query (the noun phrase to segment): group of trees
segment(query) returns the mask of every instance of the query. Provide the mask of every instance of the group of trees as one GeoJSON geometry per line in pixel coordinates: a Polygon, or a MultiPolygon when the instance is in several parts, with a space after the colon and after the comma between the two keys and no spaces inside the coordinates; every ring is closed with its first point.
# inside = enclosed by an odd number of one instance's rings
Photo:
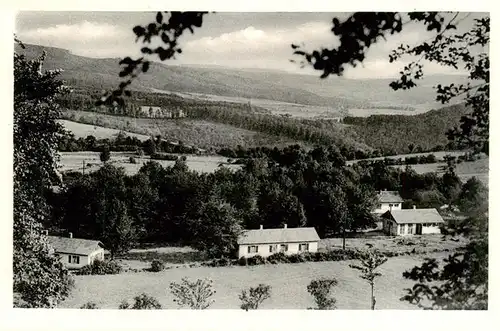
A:
{"type": "Polygon", "coordinates": [[[336,234],[343,235],[347,232],[372,226],[374,220],[370,213],[376,202],[375,193],[368,184],[360,184],[359,177],[346,166],[342,157],[334,148],[328,149],[320,147],[307,152],[298,145],[279,150],[269,157],[247,160],[242,169],[235,171],[222,167],[212,174],[203,174],[190,171],[183,160],[179,159],[174,166],[165,168],[154,162],[148,162],[134,176],[127,176],[122,169],[109,164],[90,174],[71,173],[66,175],[64,189],[57,193],[47,192],[53,211],[52,217],[45,224],[54,228],[65,229],[80,237],[100,239],[110,248],[114,247],[111,241],[124,242],[116,247],[116,253],[127,249],[133,238],[143,241],[155,241],[188,243],[216,257],[231,255],[236,246],[236,238],[242,229],[258,228],[260,224],[267,228],[281,227],[286,224],[291,227],[315,226],[321,236],[336,234]]]}
{"type": "Polygon", "coordinates": [[[380,150],[382,155],[393,155],[409,153],[417,153],[450,149],[452,150],[459,149],[458,145],[448,140],[445,134],[449,128],[459,125],[461,116],[467,114],[469,110],[462,103],[437,110],[432,110],[425,113],[411,116],[403,115],[374,115],[367,117],[348,117],[344,118],[344,123],[351,125],[350,129],[354,131],[362,142],[364,142],[374,149],[380,150]]]}

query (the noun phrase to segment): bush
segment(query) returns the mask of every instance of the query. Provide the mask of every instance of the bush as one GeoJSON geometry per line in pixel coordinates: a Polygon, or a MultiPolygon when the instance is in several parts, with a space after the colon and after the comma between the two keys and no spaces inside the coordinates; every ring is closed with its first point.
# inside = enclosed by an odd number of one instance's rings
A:
{"type": "Polygon", "coordinates": [[[242,257],[238,260],[238,265],[243,266],[247,266],[248,264],[247,258],[244,256],[242,257]]]}
{"type": "Polygon", "coordinates": [[[122,271],[122,267],[114,261],[95,260],[92,264],[85,266],[78,271],[77,274],[82,275],[96,275],[117,274],[122,271]]]}
{"type": "Polygon", "coordinates": [[[178,156],[169,154],[168,154],[155,153],[150,156],[151,159],[161,160],[176,161],[178,160],[178,156]]]}
{"type": "Polygon", "coordinates": [[[165,264],[160,260],[154,259],[151,263],[150,271],[155,272],[159,272],[165,269],[165,264]]]}
{"type": "Polygon", "coordinates": [[[253,288],[252,287],[248,290],[243,290],[239,297],[242,302],[240,308],[247,311],[250,309],[258,309],[260,304],[271,296],[271,286],[263,284],[259,284],[257,287],[253,288]]]}
{"type": "Polygon", "coordinates": [[[267,258],[268,262],[272,264],[284,263],[288,263],[290,262],[288,258],[283,252],[279,252],[271,255],[267,258]]]}
{"type": "Polygon", "coordinates": [[[129,157],[129,162],[132,164],[136,164],[137,162],[135,158],[133,157],[129,157]]]}
{"type": "Polygon", "coordinates": [[[99,309],[99,308],[96,303],[92,302],[88,302],[86,303],[79,308],[81,309],[99,309]]]}
{"type": "Polygon", "coordinates": [[[187,278],[183,278],[180,283],[171,282],[170,289],[175,298],[174,300],[179,306],[194,309],[206,309],[215,301],[211,298],[215,293],[213,286],[213,281],[210,279],[199,279],[194,282],[189,281],[187,278]]]}
{"type": "Polygon", "coordinates": [[[336,309],[336,299],[330,296],[332,287],[336,286],[338,283],[335,278],[328,279],[324,278],[325,279],[320,279],[311,281],[307,287],[307,291],[313,296],[317,307],[316,309],[323,310],[336,309]]]}
{"type": "Polygon", "coordinates": [[[154,309],[162,309],[162,307],[160,303],[159,303],[157,299],[144,293],[143,293],[134,298],[134,304],[131,306],[128,302],[124,300],[119,306],[118,309],[135,309],[139,310],[154,309]]]}
{"type": "Polygon", "coordinates": [[[254,265],[259,265],[264,264],[266,263],[266,259],[263,257],[259,255],[257,255],[247,258],[247,264],[251,266],[254,265]]]}

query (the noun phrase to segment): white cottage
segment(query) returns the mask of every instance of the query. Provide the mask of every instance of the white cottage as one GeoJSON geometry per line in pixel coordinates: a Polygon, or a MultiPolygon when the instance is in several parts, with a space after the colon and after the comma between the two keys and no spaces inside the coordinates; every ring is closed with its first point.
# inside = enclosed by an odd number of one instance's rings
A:
{"type": "Polygon", "coordinates": [[[431,234],[437,234],[441,233],[440,227],[445,223],[443,219],[436,209],[431,208],[427,209],[418,209],[414,208],[412,209],[408,209],[387,211],[386,213],[382,215],[383,219],[383,226],[384,232],[390,235],[399,236],[431,234]]]}
{"type": "Polygon", "coordinates": [[[69,269],[79,269],[87,265],[91,264],[96,260],[104,260],[104,246],[100,241],[76,238],[73,238],[71,232],[68,237],[54,236],[47,236],[48,242],[53,249],[52,253],[59,257],[64,266],[69,269]]]}
{"type": "Polygon", "coordinates": [[[318,249],[318,244],[320,239],[314,227],[288,228],[285,224],[284,228],[270,229],[265,229],[261,226],[259,230],[246,230],[238,239],[239,250],[238,251],[238,258],[259,255],[265,257],[280,252],[287,254],[295,254],[303,252],[316,252],[318,249]]]}
{"type": "Polygon", "coordinates": [[[402,210],[402,204],[403,200],[397,191],[387,191],[385,190],[378,193],[378,204],[376,208],[373,212],[376,214],[382,214],[388,211],[393,210],[402,210]]]}

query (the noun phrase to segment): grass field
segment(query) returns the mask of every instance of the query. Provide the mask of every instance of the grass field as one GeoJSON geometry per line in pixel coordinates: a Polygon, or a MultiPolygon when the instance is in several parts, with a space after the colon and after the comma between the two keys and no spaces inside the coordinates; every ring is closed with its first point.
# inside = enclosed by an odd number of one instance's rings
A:
{"type": "MultiPolygon", "coordinates": [[[[460,179],[464,182],[473,177],[475,177],[480,180],[487,186],[489,182],[489,158],[486,157],[472,162],[464,162],[457,164],[456,168],[456,172],[460,179]]],[[[431,164],[422,164],[410,165],[417,173],[421,174],[425,173],[434,172],[441,174],[445,172],[440,168],[446,164],[444,163],[435,163],[431,164]]],[[[395,166],[403,169],[406,167],[403,165],[401,166],[395,166]]]]}
{"type": "MultiPolygon", "coordinates": [[[[85,172],[95,171],[101,167],[102,163],[99,158],[99,153],[95,152],[61,152],[61,157],[60,161],[61,167],[60,171],[82,171],[82,163],[85,164],[85,172]]],[[[186,155],[188,168],[198,172],[212,172],[218,169],[219,165],[223,163],[226,167],[235,169],[239,167],[239,165],[231,165],[227,164],[227,158],[216,156],[204,156],[186,155]]],[[[134,153],[120,152],[111,152],[111,157],[109,163],[114,165],[123,167],[128,175],[132,175],[138,172],[141,167],[151,159],[148,157],[139,158],[134,153]],[[137,162],[136,164],[130,163],[129,158],[131,156],[135,157],[137,162]]],[[[176,161],[158,160],[153,160],[164,166],[173,166],[176,161]]]]}
{"type": "Polygon", "coordinates": [[[171,141],[181,141],[186,145],[192,145],[202,149],[228,147],[234,148],[238,145],[249,147],[268,145],[285,145],[294,142],[288,139],[238,128],[229,125],[201,120],[181,119],[182,120],[138,118],[111,115],[80,111],[66,111],[64,116],[66,120],[90,125],[136,133],[140,135],[151,136],[161,135],[163,139],[171,141]]]}
{"type": "MultiPolygon", "coordinates": [[[[313,262],[296,264],[264,265],[249,267],[229,267],[211,268],[207,267],[170,269],[157,273],[146,272],[99,276],[75,276],[76,286],[68,299],[61,304],[59,308],[77,308],[89,301],[95,302],[100,308],[116,309],[123,299],[131,300],[135,296],[144,292],[157,298],[164,308],[171,309],[177,308],[169,291],[169,283],[177,282],[186,277],[192,280],[207,277],[213,279],[216,292],[214,297],[216,301],[211,308],[228,309],[239,309],[238,295],[243,289],[263,283],[270,285],[272,289],[272,297],[263,303],[261,309],[305,309],[313,306],[313,301],[306,288],[310,281],[322,277],[335,277],[340,284],[333,289],[333,294],[337,299],[337,309],[370,309],[370,294],[369,285],[359,277],[359,273],[349,267],[350,261],[341,261],[337,262],[313,262]]],[[[384,275],[376,280],[377,309],[417,309],[415,307],[398,299],[405,293],[403,289],[411,287],[413,283],[401,277],[403,272],[422,262],[423,257],[404,256],[391,258],[379,270],[384,275]]],[[[446,253],[432,256],[445,257],[446,253]]]]}
{"type": "MultiPolygon", "coordinates": [[[[115,138],[122,130],[113,129],[94,125],[80,123],[67,120],[58,120],[59,123],[63,125],[65,129],[73,133],[76,138],[85,138],[90,135],[92,135],[98,139],[111,139],[115,138]]],[[[122,132],[129,136],[135,137],[142,141],[146,140],[151,137],[147,135],[143,135],[131,132],[122,132]]]]}

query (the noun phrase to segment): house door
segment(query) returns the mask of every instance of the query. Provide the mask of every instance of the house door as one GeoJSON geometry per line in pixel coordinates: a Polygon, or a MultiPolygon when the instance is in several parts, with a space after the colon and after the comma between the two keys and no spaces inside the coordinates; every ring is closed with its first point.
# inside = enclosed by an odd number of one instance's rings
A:
{"type": "Polygon", "coordinates": [[[416,224],[416,233],[417,235],[421,235],[422,233],[422,224],[416,224]]]}

